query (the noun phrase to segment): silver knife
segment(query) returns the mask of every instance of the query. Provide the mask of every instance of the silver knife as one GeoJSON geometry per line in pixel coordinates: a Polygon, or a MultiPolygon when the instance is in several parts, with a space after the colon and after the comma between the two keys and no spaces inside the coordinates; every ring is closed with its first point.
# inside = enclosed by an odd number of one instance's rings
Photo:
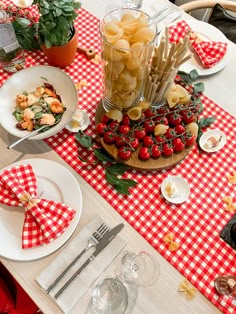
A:
{"type": "Polygon", "coordinates": [[[94,260],[97,255],[108,245],[119,232],[123,229],[124,225],[125,224],[121,223],[105,234],[101,241],[96,245],[96,248],[94,252],[83,264],[72,276],[62,287],[55,295],[54,298],[57,299],[66,289],[82,271],[90,262],[94,260]]]}

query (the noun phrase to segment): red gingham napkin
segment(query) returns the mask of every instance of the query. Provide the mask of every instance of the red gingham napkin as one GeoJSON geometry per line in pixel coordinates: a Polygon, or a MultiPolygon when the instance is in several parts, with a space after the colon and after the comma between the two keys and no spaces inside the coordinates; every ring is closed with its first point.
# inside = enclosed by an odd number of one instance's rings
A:
{"type": "Polygon", "coordinates": [[[69,225],[75,215],[76,211],[63,204],[50,200],[41,199],[37,198],[37,185],[36,178],[31,165],[26,163],[25,165],[21,165],[4,170],[0,176],[0,203],[10,206],[23,206],[25,209],[25,217],[22,236],[22,248],[24,249],[46,244],[52,241],[61,235],[69,225]]]}
{"type": "MultiPolygon", "coordinates": [[[[216,65],[220,61],[221,61],[225,54],[227,49],[227,42],[221,43],[223,42],[209,41],[199,40],[199,38],[194,36],[190,36],[191,43],[192,47],[198,56],[204,68],[210,68],[216,65]]],[[[187,21],[182,20],[169,28],[169,41],[177,43],[182,39],[190,32],[192,31],[190,27],[186,22],[187,21]]]]}

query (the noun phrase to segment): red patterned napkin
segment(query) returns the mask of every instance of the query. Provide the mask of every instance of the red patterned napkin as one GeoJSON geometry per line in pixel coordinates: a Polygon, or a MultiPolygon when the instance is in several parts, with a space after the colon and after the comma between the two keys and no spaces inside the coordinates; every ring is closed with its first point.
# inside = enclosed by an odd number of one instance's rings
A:
{"type": "Polygon", "coordinates": [[[37,196],[37,186],[36,177],[30,164],[26,164],[10,168],[3,171],[0,176],[0,203],[10,206],[23,206],[25,209],[25,217],[22,236],[22,248],[24,249],[46,244],[52,241],[64,233],[64,232],[71,222],[76,212],[75,210],[65,205],[52,200],[38,199],[37,196]]]}
{"type": "Polygon", "coordinates": [[[204,68],[210,68],[216,65],[220,61],[221,61],[225,54],[227,49],[227,43],[218,42],[214,41],[205,41],[199,38],[196,33],[193,33],[190,27],[186,22],[187,21],[182,20],[174,25],[169,27],[169,41],[177,43],[187,35],[191,32],[192,33],[190,37],[192,47],[198,56],[204,68]]]}

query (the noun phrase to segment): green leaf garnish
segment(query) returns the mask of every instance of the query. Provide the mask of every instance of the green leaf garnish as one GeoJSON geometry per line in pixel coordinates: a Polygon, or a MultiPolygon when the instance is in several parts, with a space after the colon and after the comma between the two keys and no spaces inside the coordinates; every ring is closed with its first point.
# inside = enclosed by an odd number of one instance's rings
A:
{"type": "Polygon", "coordinates": [[[109,156],[102,148],[95,148],[94,151],[94,153],[96,157],[99,161],[110,162],[114,162],[114,159],[109,156]]]}
{"type": "Polygon", "coordinates": [[[75,137],[77,141],[78,141],[80,145],[86,148],[92,148],[93,146],[93,144],[92,137],[91,137],[80,131],[76,134],[76,136],[75,137]]]}
{"type": "Polygon", "coordinates": [[[202,82],[198,82],[200,83],[197,83],[193,85],[194,92],[195,96],[196,94],[204,92],[205,86],[204,88],[204,83],[202,82]]]}

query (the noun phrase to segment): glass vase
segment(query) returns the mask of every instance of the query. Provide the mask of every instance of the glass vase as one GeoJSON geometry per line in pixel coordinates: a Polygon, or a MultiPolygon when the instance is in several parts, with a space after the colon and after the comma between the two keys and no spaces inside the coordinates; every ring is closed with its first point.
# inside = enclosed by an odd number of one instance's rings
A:
{"type": "Polygon", "coordinates": [[[141,11],[134,9],[121,8],[112,11],[105,15],[101,22],[99,27],[100,31],[102,51],[101,53],[102,59],[103,85],[103,96],[102,101],[104,109],[107,111],[114,109],[125,111],[138,103],[142,96],[144,82],[148,74],[150,61],[157,32],[156,26],[148,15],[141,11]]]}

